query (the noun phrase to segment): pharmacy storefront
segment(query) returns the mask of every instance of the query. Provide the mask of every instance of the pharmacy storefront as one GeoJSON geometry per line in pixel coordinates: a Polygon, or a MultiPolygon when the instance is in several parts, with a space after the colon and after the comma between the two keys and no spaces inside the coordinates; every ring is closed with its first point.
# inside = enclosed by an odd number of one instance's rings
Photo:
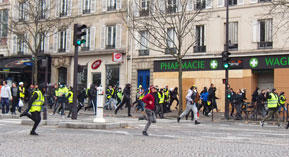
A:
{"type": "MultiPolygon", "coordinates": [[[[249,102],[251,99],[251,95],[257,86],[261,89],[276,88],[278,92],[284,91],[287,96],[289,92],[289,86],[288,82],[289,78],[289,55],[271,55],[263,56],[258,56],[232,57],[232,58],[229,64],[229,85],[236,91],[243,88],[247,88],[247,98],[249,102]]],[[[201,59],[189,59],[183,60],[182,68],[183,68],[183,89],[184,96],[191,85],[196,85],[200,93],[204,86],[208,87],[213,83],[217,88],[216,95],[220,98],[218,101],[221,110],[224,110],[224,93],[225,95],[223,80],[225,77],[225,72],[221,58],[205,58],[201,59]]],[[[174,87],[178,85],[178,68],[179,66],[177,62],[172,60],[159,60],[154,62],[153,84],[163,86],[167,85],[170,87],[174,87]]]]}

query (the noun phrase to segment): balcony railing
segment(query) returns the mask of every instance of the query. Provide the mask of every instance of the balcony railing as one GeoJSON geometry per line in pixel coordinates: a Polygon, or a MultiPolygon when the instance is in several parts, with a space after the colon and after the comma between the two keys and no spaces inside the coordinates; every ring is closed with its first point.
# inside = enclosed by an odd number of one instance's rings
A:
{"type": "Polygon", "coordinates": [[[206,1],[199,1],[195,3],[195,10],[199,10],[207,8],[206,7],[206,1]]]}
{"type": "Polygon", "coordinates": [[[258,49],[271,49],[273,45],[273,42],[269,42],[261,41],[262,42],[258,42],[258,49]]]}
{"type": "Polygon", "coordinates": [[[166,48],[165,53],[166,54],[176,54],[176,48],[166,48]]]}
{"type": "Polygon", "coordinates": [[[228,45],[229,50],[238,50],[238,44],[236,43],[234,44],[229,44],[229,47],[228,45]]]}
{"type": "Polygon", "coordinates": [[[115,49],[115,45],[106,45],[106,49],[115,49]]]}
{"type": "Polygon", "coordinates": [[[107,11],[112,11],[116,10],[116,6],[108,6],[107,9],[107,11]]]}
{"type": "Polygon", "coordinates": [[[85,9],[84,11],[83,9],[83,14],[90,14],[90,9],[85,9]]]}
{"type": "Polygon", "coordinates": [[[202,46],[194,46],[194,52],[197,53],[202,52],[206,52],[206,46],[204,45],[202,46]]]}
{"type": "Polygon", "coordinates": [[[81,47],[81,51],[89,51],[89,47],[81,47]]]}
{"type": "Polygon", "coordinates": [[[59,51],[57,52],[61,53],[66,52],[66,49],[65,48],[61,48],[57,50],[59,51]]]}
{"type": "Polygon", "coordinates": [[[271,2],[273,0],[260,0],[257,2],[262,3],[267,2],[271,2]]]}
{"type": "Polygon", "coordinates": [[[148,16],[149,14],[149,9],[141,9],[139,13],[141,17],[142,16],[148,16]]]}
{"type": "Polygon", "coordinates": [[[177,9],[177,7],[175,6],[168,6],[166,10],[167,13],[176,13],[177,9]]]}
{"type": "Polygon", "coordinates": [[[139,56],[148,56],[149,54],[149,50],[139,50],[139,56]]]}

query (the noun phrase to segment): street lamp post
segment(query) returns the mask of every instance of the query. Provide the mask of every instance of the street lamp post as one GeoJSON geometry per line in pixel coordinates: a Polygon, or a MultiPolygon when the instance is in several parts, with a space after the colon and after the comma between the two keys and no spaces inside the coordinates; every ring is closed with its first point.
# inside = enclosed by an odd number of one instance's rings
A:
{"type": "MultiPolygon", "coordinates": [[[[228,68],[225,68],[225,113],[224,115],[227,120],[229,119],[229,101],[227,96],[228,94],[228,87],[229,81],[228,83],[229,79],[228,81],[229,73],[228,68]]],[[[226,41],[224,49],[226,53],[227,52],[229,51],[229,31],[228,33],[229,29],[229,0],[226,0],[226,41]]]]}

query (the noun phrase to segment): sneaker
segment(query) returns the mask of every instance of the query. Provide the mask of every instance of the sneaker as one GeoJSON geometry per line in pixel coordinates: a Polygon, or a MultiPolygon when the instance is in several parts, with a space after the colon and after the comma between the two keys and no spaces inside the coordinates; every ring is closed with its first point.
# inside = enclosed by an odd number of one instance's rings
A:
{"type": "Polygon", "coordinates": [[[179,116],[177,119],[178,124],[179,123],[181,118],[179,116]]]}
{"type": "Polygon", "coordinates": [[[211,111],[209,114],[208,112],[208,116],[211,116],[212,115],[211,111]]]}
{"type": "Polygon", "coordinates": [[[37,136],[40,135],[35,132],[30,132],[30,135],[34,135],[37,136]]]}
{"type": "Polygon", "coordinates": [[[132,117],[131,113],[130,115],[129,113],[128,117],[132,117]]]}
{"type": "Polygon", "coordinates": [[[287,130],[289,127],[289,123],[286,127],[287,130]]]}
{"type": "Polygon", "coordinates": [[[144,136],[148,136],[147,132],[145,131],[142,132],[142,133],[144,136]]]}
{"type": "Polygon", "coordinates": [[[262,121],[260,121],[260,126],[263,127],[264,126],[264,122],[262,121]]]}
{"type": "Polygon", "coordinates": [[[199,123],[196,119],[195,121],[195,125],[201,124],[200,123],[200,121],[199,123]]]}

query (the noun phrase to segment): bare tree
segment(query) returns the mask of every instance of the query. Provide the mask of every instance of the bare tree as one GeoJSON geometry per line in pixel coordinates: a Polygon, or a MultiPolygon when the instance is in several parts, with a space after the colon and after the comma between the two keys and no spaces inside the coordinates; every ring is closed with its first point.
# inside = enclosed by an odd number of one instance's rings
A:
{"type": "Polygon", "coordinates": [[[183,94],[182,81],[182,71],[183,59],[188,53],[193,51],[195,45],[197,49],[199,39],[200,37],[195,35],[195,28],[208,14],[202,12],[202,9],[211,4],[205,4],[205,1],[197,0],[199,1],[187,0],[131,0],[129,6],[130,6],[128,14],[126,18],[126,23],[129,29],[129,31],[132,37],[136,41],[136,45],[144,47],[155,52],[160,52],[160,53],[169,55],[177,60],[179,95],[180,104],[179,107],[179,115],[182,111],[183,94]]]}
{"type": "Polygon", "coordinates": [[[33,79],[34,83],[38,83],[38,76],[37,78],[38,70],[38,66],[39,56],[43,55],[43,52],[41,52],[41,45],[46,38],[48,38],[58,31],[58,30],[65,29],[71,24],[73,18],[66,19],[62,19],[58,16],[54,16],[54,12],[56,11],[57,7],[56,1],[52,0],[15,0],[12,4],[12,10],[11,8],[12,13],[9,18],[8,31],[13,35],[17,37],[17,40],[22,42],[24,47],[27,48],[32,55],[33,64],[34,68],[33,73],[33,79]]]}
{"type": "MultiPolygon", "coordinates": [[[[274,28],[275,28],[274,34],[275,34],[280,31],[284,31],[281,33],[288,33],[289,25],[289,0],[272,0],[271,3],[272,5],[269,6],[269,10],[268,15],[276,17],[275,19],[274,17],[275,24],[274,28]]],[[[288,41],[289,37],[289,35],[287,38],[288,41]]]]}

